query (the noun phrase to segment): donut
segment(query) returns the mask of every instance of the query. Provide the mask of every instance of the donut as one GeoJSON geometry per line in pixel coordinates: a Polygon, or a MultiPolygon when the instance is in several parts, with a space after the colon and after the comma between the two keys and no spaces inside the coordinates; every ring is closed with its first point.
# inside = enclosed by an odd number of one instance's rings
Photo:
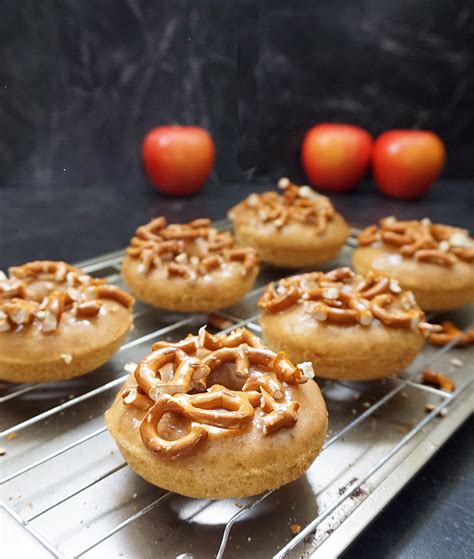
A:
{"type": "Polygon", "coordinates": [[[64,262],[54,261],[35,261],[9,269],[9,277],[0,272],[0,379],[17,383],[38,383],[67,379],[90,372],[104,363],[116,352],[132,325],[131,309],[134,299],[118,287],[106,284],[104,280],[94,278],[64,262]]]}
{"type": "Polygon", "coordinates": [[[363,230],[358,239],[358,246],[353,253],[353,265],[356,271],[364,273],[370,269],[387,274],[398,280],[403,288],[412,291],[420,307],[426,311],[433,310],[448,310],[461,307],[466,304],[474,302],[474,239],[470,237],[467,230],[440,224],[435,224],[426,218],[419,221],[400,221],[393,217],[388,217],[379,221],[379,225],[372,225],[363,230]]]}
{"type": "Polygon", "coordinates": [[[283,352],[276,354],[265,347],[257,336],[242,328],[227,334],[211,335],[204,327],[197,333],[175,343],[161,341],[152,345],[152,351],[137,365],[105,415],[107,426],[129,466],[140,476],[154,485],[189,497],[212,499],[252,496],[290,482],[301,476],[320,452],[327,429],[327,413],[325,404],[317,384],[309,379],[313,374],[311,364],[292,365],[283,352]]]}
{"type": "Polygon", "coordinates": [[[260,321],[264,338],[269,347],[275,351],[284,351],[293,362],[308,361],[317,367],[317,376],[331,379],[366,380],[387,377],[401,370],[412,362],[422,347],[424,335],[441,328],[427,323],[411,292],[402,290],[398,282],[382,274],[370,271],[364,276],[356,275],[348,268],[339,268],[327,273],[316,272],[292,276],[268,285],[258,304],[261,310],[260,321]]]}
{"type": "Polygon", "coordinates": [[[230,232],[219,232],[211,226],[209,219],[198,219],[186,224],[167,224],[165,217],[158,217],[147,224],[138,228],[127,249],[122,268],[122,272],[125,283],[137,298],[155,307],[174,311],[193,312],[209,312],[229,306],[239,301],[252,287],[259,270],[257,253],[254,249],[239,247],[230,232]]]}
{"type": "Polygon", "coordinates": [[[298,187],[286,178],[281,178],[278,184],[283,191],[282,196],[273,191],[251,194],[243,201],[232,208],[228,214],[233,223],[237,239],[241,245],[253,247],[257,250],[262,261],[278,266],[293,268],[316,266],[331,260],[337,256],[349,234],[349,228],[343,217],[337,213],[328,198],[319,194],[308,186],[298,187]]]}

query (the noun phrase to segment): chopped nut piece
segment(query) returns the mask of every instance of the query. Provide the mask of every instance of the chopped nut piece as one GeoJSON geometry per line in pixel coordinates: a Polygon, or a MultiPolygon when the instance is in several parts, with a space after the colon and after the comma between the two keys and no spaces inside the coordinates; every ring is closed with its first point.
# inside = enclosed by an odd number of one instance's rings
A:
{"type": "Polygon", "coordinates": [[[246,201],[248,206],[251,207],[256,207],[259,203],[259,198],[257,194],[253,193],[249,195],[246,201]]]}
{"type": "Polygon", "coordinates": [[[72,361],[72,355],[68,354],[61,354],[60,356],[64,361],[66,364],[70,364],[72,361]]]}
{"type": "Polygon", "coordinates": [[[290,184],[290,180],[287,177],[283,177],[279,179],[278,183],[277,183],[279,188],[283,189],[287,188],[290,184]]]}
{"type": "Polygon", "coordinates": [[[303,362],[297,365],[297,367],[302,371],[304,376],[310,379],[314,378],[315,375],[313,366],[311,362],[303,362]]]}

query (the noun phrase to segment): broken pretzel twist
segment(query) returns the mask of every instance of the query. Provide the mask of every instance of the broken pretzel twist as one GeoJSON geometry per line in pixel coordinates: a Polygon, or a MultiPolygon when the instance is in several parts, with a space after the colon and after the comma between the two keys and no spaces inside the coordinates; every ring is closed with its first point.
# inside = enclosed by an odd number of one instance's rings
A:
{"type": "Polygon", "coordinates": [[[64,262],[48,261],[35,261],[16,267],[9,268],[10,278],[0,271],[0,332],[36,324],[45,335],[56,331],[64,312],[70,311],[76,319],[91,319],[99,314],[104,299],[112,299],[127,308],[131,307],[134,301],[131,296],[116,286],[105,284],[104,280],[93,278],[80,270],[64,262]]]}
{"type": "Polygon", "coordinates": [[[122,393],[123,403],[146,412],[140,424],[140,435],[145,446],[160,458],[175,459],[186,455],[208,438],[225,436],[245,430],[253,422],[258,424],[265,435],[269,435],[283,428],[290,428],[296,423],[299,404],[293,400],[290,386],[306,382],[308,378],[306,367],[294,366],[282,351],[277,354],[265,348],[259,338],[246,329],[240,328],[228,334],[212,335],[203,327],[197,336],[190,335],[178,343],[158,342],[152,347],[152,352],[139,363],[134,374],[137,386],[125,389],[122,393]],[[186,424],[185,432],[176,426],[174,436],[168,439],[160,431],[160,423],[166,415],[186,424]],[[219,379],[230,375],[231,379],[226,387],[219,379]]]}
{"type": "Polygon", "coordinates": [[[399,251],[404,258],[412,258],[420,262],[426,262],[450,268],[459,260],[474,262],[474,241],[469,235],[467,230],[440,224],[433,224],[429,219],[405,221],[400,221],[393,217],[388,217],[379,221],[379,225],[372,225],[363,230],[358,238],[359,247],[376,246],[381,243],[399,251]]]}
{"type": "Polygon", "coordinates": [[[258,254],[253,248],[239,247],[230,232],[219,232],[210,225],[210,219],[197,219],[187,224],[167,224],[165,217],[159,217],[138,228],[129,246],[126,250],[127,255],[140,261],[138,271],[144,275],[154,268],[164,267],[169,278],[176,277],[192,280],[210,273],[229,263],[236,262],[240,263],[242,275],[246,275],[258,265],[258,254]]]}
{"type": "Polygon", "coordinates": [[[424,332],[435,332],[440,330],[439,326],[427,324],[424,314],[418,306],[411,292],[403,292],[397,281],[381,274],[371,271],[364,276],[354,274],[349,268],[338,268],[328,273],[316,272],[289,277],[268,285],[258,304],[263,312],[271,314],[282,312],[299,305],[318,321],[346,325],[356,325],[369,326],[375,318],[387,326],[397,328],[418,328],[424,332]]]}

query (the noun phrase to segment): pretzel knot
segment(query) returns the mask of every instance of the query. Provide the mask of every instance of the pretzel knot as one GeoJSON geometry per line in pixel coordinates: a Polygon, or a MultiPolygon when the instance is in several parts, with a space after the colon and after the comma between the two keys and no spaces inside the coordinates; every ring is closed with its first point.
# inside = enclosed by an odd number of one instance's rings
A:
{"type": "Polygon", "coordinates": [[[208,375],[210,371],[209,367],[205,365],[198,360],[191,357],[181,349],[174,347],[164,347],[154,351],[145,357],[140,363],[135,373],[135,377],[138,385],[144,393],[148,394],[151,399],[156,401],[161,394],[173,394],[181,392],[185,393],[198,386],[198,381],[208,375]],[[162,367],[169,364],[172,364],[172,371],[165,374],[162,367]]]}
{"type": "Polygon", "coordinates": [[[299,305],[317,321],[349,326],[359,324],[368,328],[375,319],[390,327],[412,329],[417,328],[425,334],[429,334],[439,331],[441,327],[425,322],[424,312],[418,307],[412,293],[407,291],[403,292],[397,281],[371,270],[364,276],[356,275],[348,268],[339,268],[327,273],[315,272],[294,276],[281,280],[278,285],[270,284],[258,303],[260,308],[265,312],[271,314],[282,312],[299,305]]]}
{"type": "Polygon", "coordinates": [[[370,246],[382,243],[399,251],[404,257],[445,267],[451,267],[459,260],[470,262],[474,261],[474,241],[468,234],[467,230],[439,224],[432,224],[430,220],[414,221],[398,221],[393,216],[380,220],[379,225],[372,225],[363,230],[358,238],[359,246],[370,246]]]}
{"type": "Polygon", "coordinates": [[[208,438],[224,436],[247,429],[255,420],[265,435],[272,434],[282,428],[290,428],[296,423],[299,404],[293,400],[289,385],[302,384],[308,380],[305,367],[293,365],[282,351],[277,354],[265,348],[258,338],[243,327],[228,334],[212,335],[202,328],[197,336],[191,335],[177,343],[161,342],[154,344],[152,352],[141,361],[134,373],[137,386],[125,389],[122,393],[123,402],[145,412],[140,427],[141,438],[145,446],[159,457],[173,459],[186,455],[208,438]],[[238,385],[239,389],[232,389],[212,380],[230,368],[233,380],[231,385],[238,385]],[[172,427],[172,437],[165,437],[159,424],[162,420],[172,427]],[[258,407],[260,411],[257,418],[255,411],[258,407]]]}
{"type": "Polygon", "coordinates": [[[43,334],[52,334],[57,330],[63,314],[68,310],[75,318],[90,320],[98,315],[103,304],[103,299],[112,299],[128,309],[134,303],[134,298],[116,286],[104,284],[104,280],[91,277],[80,270],[60,261],[35,261],[16,267],[10,268],[10,279],[0,272],[0,332],[7,331],[15,328],[36,325],[43,334]]]}
{"type": "Polygon", "coordinates": [[[233,219],[245,209],[255,212],[262,223],[270,223],[279,229],[291,222],[303,223],[312,225],[317,235],[324,232],[328,224],[335,217],[335,210],[328,198],[319,194],[307,185],[300,187],[283,177],[277,185],[284,191],[281,196],[272,191],[259,194],[253,193],[243,202],[231,209],[229,216],[233,219]]]}
{"type": "Polygon", "coordinates": [[[239,247],[230,232],[220,232],[212,227],[209,219],[198,219],[186,224],[167,224],[165,217],[160,217],[138,228],[126,251],[127,255],[135,259],[139,259],[138,272],[145,275],[154,268],[163,268],[168,276],[194,281],[200,276],[204,276],[217,270],[226,264],[237,263],[243,276],[248,275],[258,264],[258,255],[254,248],[246,247],[239,247]]]}

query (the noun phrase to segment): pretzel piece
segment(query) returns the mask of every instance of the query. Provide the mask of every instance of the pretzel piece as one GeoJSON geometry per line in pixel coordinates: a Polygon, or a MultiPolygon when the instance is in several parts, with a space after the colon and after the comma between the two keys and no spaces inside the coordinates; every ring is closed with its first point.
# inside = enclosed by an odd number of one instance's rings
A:
{"type": "Polygon", "coordinates": [[[271,223],[275,228],[280,229],[290,222],[294,222],[312,225],[315,233],[320,234],[326,230],[328,223],[335,217],[335,209],[328,198],[319,194],[307,186],[298,186],[285,177],[278,181],[278,186],[284,191],[281,196],[274,192],[264,192],[260,194],[252,194],[243,202],[231,210],[229,214],[231,218],[235,217],[242,206],[254,212],[262,223],[271,223]]]}
{"type": "Polygon", "coordinates": [[[432,369],[426,368],[421,371],[422,377],[422,382],[427,384],[431,384],[442,390],[449,392],[453,392],[455,389],[455,385],[454,381],[445,375],[432,369]]]}
{"type": "Polygon", "coordinates": [[[415,221],[399,221],[392,217],[380,220],[379,225],[373,225],[363,230],[358,239],[359,246],[368,246],[373,245],[379,241],[398,250],[405,258],[413,258],[417,261],[430,263],[446,267],[451,267],[459,260],[470,262],[474,261],[474,241],[469,236],[467,230],[439,224],[432,224],[429,220],[415,221]]]}
{"type": "Polygon", "coordinates": [[[138,385],[144,393],[148,395],[151,399],[156,401],[161,394],[174,394],[180,392],[187,392],[193,387],[193,383],[207,376],[210,371],[209,367],[204,363],[187,355],[184,351],[175,347],[164,347],[154,351],[145,357],[139,364],[135,372],[135,377],[138,385]],[[163,381],[161,377],[160,371],[166,364],[174,364],[172,379],[163,381]]]}
{"type": "Polygon", "coordinates": [[[143,443],[151,452],[164,459],[175,459],[188,454],[207,439],[222,436],[245,429],[255,420],[259,423],[264,434],[269,436],[282,428],[290,428],[296,423],[299,404],[292,399],[288,386],[306,382],[310,376],[307,363],[296,366],[291,363],[283,352],[276,354],[263,346],[259,338],[244,328],[239,328],[228,334],[210,335],[203,327],[197,336],[190,335],[182,341],[175,343],[161,341],[154,344],[152,352],[141,361],[132,372],[138,385],[125,389],[122,393],[123,404],[145,412],[140,425],[140,433],[143,443]],[[207,384],[213,371],[225,363],[234,363],[235,378],[242,378],[242,389],[232,390],[221,384],[207,384]],[[171,414],[165,423],[173,428],[173,417],[181,419],[175,435],[169,440],[160,433],[160,422],[165,414],[171,414]],[[262,412],[256,419],[255,408],[260,408],[262,412]]]}
{"type": "Polygon", "coordinates": [[[450,321],[443,321],[440,328],[441,331],[436,331],[429,334],[428,339],[429,343],[434,345],[443,346],[448,344],[457,338],[458,338],[455,345],[461,347],[474,343],[474,327],[465,332],[461,330],[450,321]]]}
{"type": "Polygon", "coordinates": [[[219,232],[210,226],[210,219],[196,219],[187,224],[167,224],[164,217],[160,217],[138,228],[126,251],[127,255],[135,259],[139,259],[138,272],[146,275],[151,269],[164,267],[169,277],[180,277],[193,280],[220,269],[225,263],[238,262],[242,263],[242,274],[246,275],[258,265],[258,257],[256,251],[249,247],[238,247],[232,234],[228,232],[219,232]]]}

